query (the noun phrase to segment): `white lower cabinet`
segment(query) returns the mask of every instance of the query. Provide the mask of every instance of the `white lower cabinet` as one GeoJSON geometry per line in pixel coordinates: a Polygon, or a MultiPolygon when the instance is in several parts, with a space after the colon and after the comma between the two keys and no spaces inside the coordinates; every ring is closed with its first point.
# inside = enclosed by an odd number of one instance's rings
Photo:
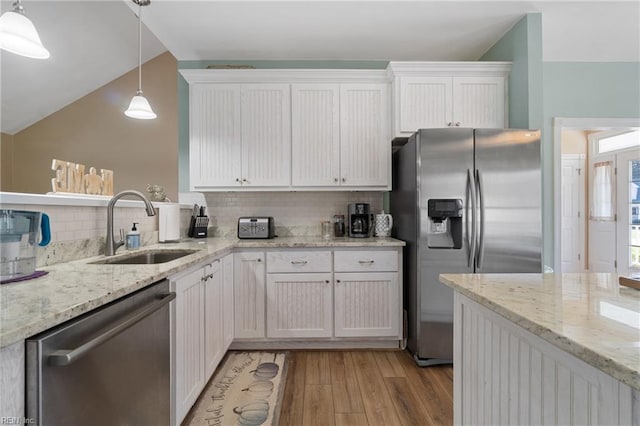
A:
{"type": "Polygon", "coordinates": [[[335,273],[335,337],[386,337],[399,336],[400,330],[400,318],[401,306],[399,302],[399,285],[397,272],[375,272],[365,273],[356,272],[352,273],[335,273]]]}
{"type": "Polygon", "coordinates": [[[173,326],[175,337],[175,406],[173,411],[175,415],[175,424],[180,424],[192,406],[224,355],[228,346],[225,340],[224,325],[224,275],[220,260],[216,259],[184,273],[178,274],[170,279],[172,290],[176,292],[175,311],[173,326]]]}
{"type": "Polygon", "coordinates": [[[327,338],[332,336],[333,323],[332,318],[332,273],[308,273],[304,274],[288,273],[269,273],[267,277],[267,338],[327,338]]]}
{"type": "Polygon", "coordinates": [[[205,383],[212,374],[226,351],[224,345],[223,310],[223,281],[221,264],[221,260],[216,260],[209,265],[205,266],[204,287],[204,320],[205,324],[204,331],[204,341],[205,345],[204,356],[204,366],[205,383]]]}
{"type": "Polygon", "coordinates": [[[234,281],[235,329],[234,338],[239,339],[265,338],[265,256],[263,252],[236,252],[234,256],[234,281]]]}
{"type": "Polygon", "coordinates": [[[222,266],[223,296],[223,305],[222,309],[223,315],[223,325],[224,345],[225,351],[228,349],[232,342],[234,337],[234,254],[229,254],[221,259],[222,266]]]}

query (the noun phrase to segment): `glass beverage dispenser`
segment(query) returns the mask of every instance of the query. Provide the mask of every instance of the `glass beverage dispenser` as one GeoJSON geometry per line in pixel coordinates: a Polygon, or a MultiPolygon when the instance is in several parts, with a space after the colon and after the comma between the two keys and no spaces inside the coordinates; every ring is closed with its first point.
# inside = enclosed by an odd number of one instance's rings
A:
{"type": "Polygon", "coordinates": [[[31,275],[35,272],[37,245],[46,246],[50,241],[50,228],[48,215],[40,212],[0,209],[0,281],[4,281],[31,275]],[[41,234],[41,241],[37,242],[39,234],[41,234]]]}

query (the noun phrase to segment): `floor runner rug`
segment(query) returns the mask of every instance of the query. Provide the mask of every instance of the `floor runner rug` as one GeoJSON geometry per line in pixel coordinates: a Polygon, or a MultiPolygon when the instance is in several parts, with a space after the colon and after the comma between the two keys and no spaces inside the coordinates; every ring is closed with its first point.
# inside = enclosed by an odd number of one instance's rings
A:
{"type": "Polygon", "coordinates": [[[242,426],[277,425],[286,379],[286,352],[251,352],[229,351],[225,358],[183,423],[184,425],[197,426],[241,425],[242,426]]]}

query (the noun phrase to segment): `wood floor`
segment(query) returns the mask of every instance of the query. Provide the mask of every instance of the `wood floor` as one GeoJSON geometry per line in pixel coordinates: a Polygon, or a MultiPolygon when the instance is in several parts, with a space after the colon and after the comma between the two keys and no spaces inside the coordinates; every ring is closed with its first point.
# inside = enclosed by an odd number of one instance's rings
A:
{"type": "Polygon", "coordinates": [[[449,425],[453,423],[453,371],[451,365],[422,368],[417,367],[408,352],[390,351],[369,352],[361,351],[329,351],[325,352],[291,351],[279,425],[283,426],[320,425],[386,426],[397,425],[449,425]]]}

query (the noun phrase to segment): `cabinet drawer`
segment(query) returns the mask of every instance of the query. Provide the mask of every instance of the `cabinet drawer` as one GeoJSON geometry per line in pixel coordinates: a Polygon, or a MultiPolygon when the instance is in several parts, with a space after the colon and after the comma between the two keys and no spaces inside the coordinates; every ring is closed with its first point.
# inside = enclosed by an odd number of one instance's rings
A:
{"type": "Polygon", "coordinates": [[[335,272],[350,272],[373,271],[398,271],[398,255],[396,251],[337,251],[334,252],[334,268],[335,272]]]}
{"type": "Polygon", "coordinates": [[[317,251],[309,252],[296,250],[290,251],[267,252],[267,273],[286,273],[309,272],[332,272],[331,261],[331,252],[327,251],[315,252],[317,251]]]}

